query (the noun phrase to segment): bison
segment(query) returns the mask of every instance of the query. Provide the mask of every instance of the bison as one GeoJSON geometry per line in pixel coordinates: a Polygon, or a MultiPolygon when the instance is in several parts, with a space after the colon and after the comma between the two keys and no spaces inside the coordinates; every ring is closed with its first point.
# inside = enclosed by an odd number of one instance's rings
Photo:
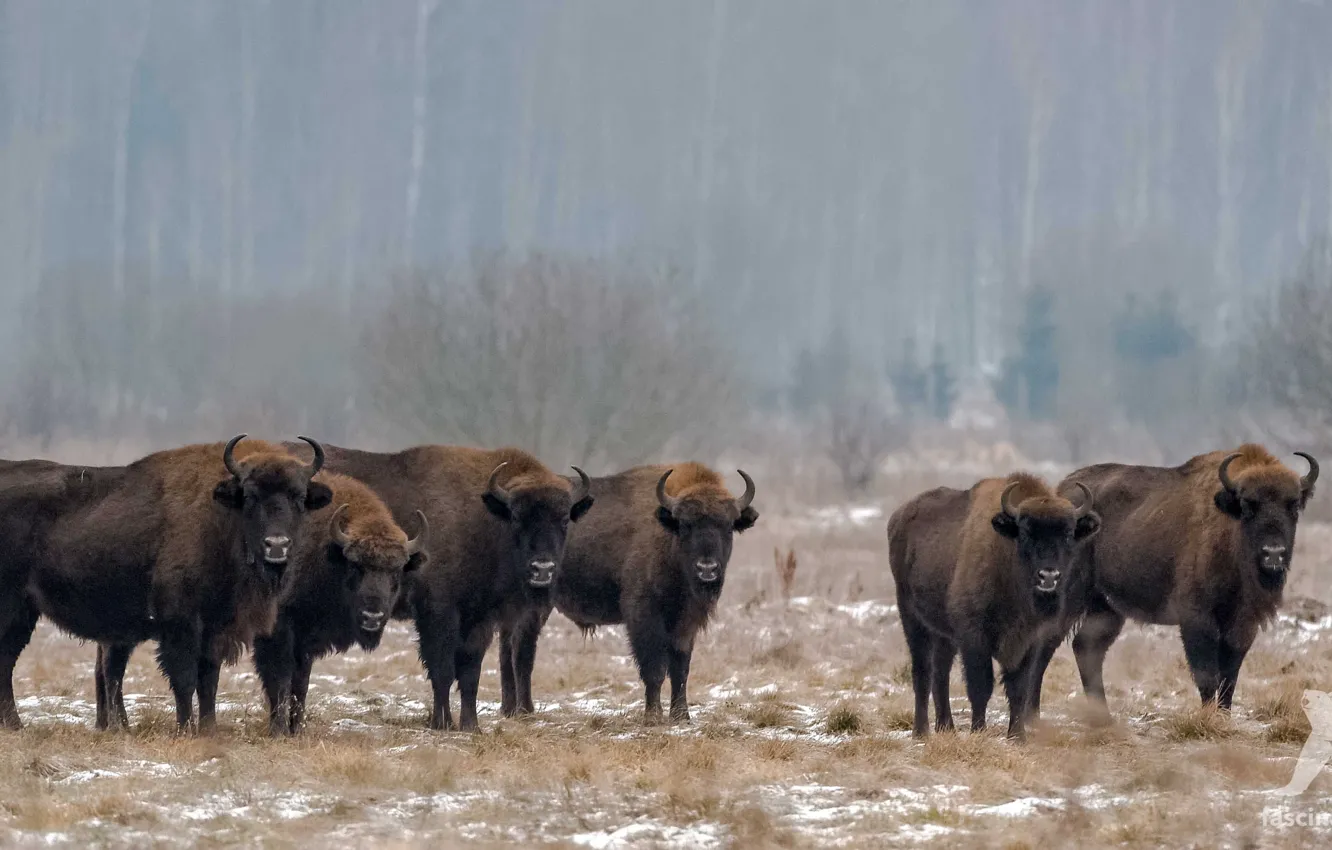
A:
{"type": "Polygon", "coordinates": [[[265,692],[270,712],[270,734],[278,735],[297,731],[303,720],[306,696],[313,660],[331,652],[344,652],[354,644],[371,651],[379,645],[385,626],[398,601],[403,580],[428,560],[427,546],[429,526],[422,511],[415,512],[420,534],[410,540],[394,521],[388,509],[366,485],[340,474],[324,473],[320,480],[332,490],[335,510],[313,515],[295,544],[293,562],[283,589],[277,623],[271,634],[254,640],[254,662],[265,692]]]}
{"type": "Polygon", "coordinates": [[[418,507],[423,512],[438,542],[431,547],[430,562],[408,581],[397,615],[415,621],[420,655],[432,685],[433,705],[429,725],[437,730],[454,728],[448,697],[455,679],[461,696],[460,729],[477,730],[476,702],[483,657],[498,625],[522,619],[530,609],[546,606],[564,551],[570,522],[579,520],[592,505],[587,476],[575,466],[576,480],[554,474],[529,453],[513,448],[490,450],[450,446],[423,446],[390,454],[326,447],[328,468],[369,484],[403,526],[418,507]]]}
{"type": "MultiPolygon", "coordinates": [[[[1090,576],[1084,616],[1072,644],[1085,692],[1108,718],[1102,674],[1104,658],[1128,618],[1147,623],[1178,626],[1190,671],[1203,703],[1215,701],[1223,710],[1231,707],[1241,665],[1258,632],[1277,613],[1289,570],[1299,516],[1313,494],[1320,467],[1312,455],[1297,451],[1310,467],[1302,478],[1258,444],[1244,444],[1236,450],[1204,453],[1174,468],[1110,464],[1098,464],[1073,472],[1069,479],[1091,487],[1105,526],[1100,536],[1083,554],[1090,576]]],[[[1036,674],[1038,684],[1057,645],[1046,646],[1036,674]]]]}
{"type": "Polygon", "coordinates": [[[910,652],[915,703],[914,734],[920,737],[928,733],[928,704],[932,691],[938,731],[953,728],[949,699],[949,672],[958,651],[962,656],[973,730],[985,729],[987,705],[994,688],[993,662],[998,660],[1009,705],[1009,737],[1023,737],[1035,659],[1047,639],[1064,635],[1073,625],[1081,584],[1086,580],[1070,569],[1078,549],[1097,533],[1100,521],[1086,487],[1078,505],[1058,495],[1039,477],[1017,472],[1004,479],[985,479],[965,491],[942,487],[921,494],[899,507],[888,522],[889,557],[904,635],[910,652]]]}
{"type": "MultiPolygon", "coordinates": [[[[645,716],[650,723],[662,719],[661,688],[667,674],[671,683],[670,718],[688,722],[687,681],[696,634],[707,625],[722,592],[734,534],[754,526],[759,514],[752,506],[756,485],[744,471],[738,471],[747,486],[739,499],[729,493],[720,475],[700,463],[683,463],[674,467],[646,466],[591,480],[591,492],[598,502],[598,510],[572,532],[550,602],[586,632],[603,625],[624,624],[645,690],[645,716]]],[[[531,677],[539,634],[552,608],[548,605],[506,628],[501,635],[500,664],[503,691],[502,710],[505,714],[532,713],[531,677]]]]}
{"type": "MultiPolygon", "coordinates": [[[[240,445],[242,434],[225,444],[194,445],[153,454],[124,467],[82,468],[37,461],[0,466],[0,502],[4,502],[2,530],[6,556],[0,568],[0,723],[16,729],[20,724],[12,689],[12,669],[41,615],[71,634],[99,642],[98,687],[101,705],[124,705],[118,689],[132,647],[151,638],[158,642],[158,662],[174,693],[179,727],[193,724],[193,699],[198,691],[200,728],[215,725],[215,698],[220,664],[274,625],[278,589],[293,543],[307,512],[327,506],[332,492],[313,478],[324,455],[318,443],[303,437],[315,450],[315,462],[308,466],[280,447],[253,440],[240,445]]],[[[123,714],[102,715],[99,726],[123,720],[123,714]]]]}

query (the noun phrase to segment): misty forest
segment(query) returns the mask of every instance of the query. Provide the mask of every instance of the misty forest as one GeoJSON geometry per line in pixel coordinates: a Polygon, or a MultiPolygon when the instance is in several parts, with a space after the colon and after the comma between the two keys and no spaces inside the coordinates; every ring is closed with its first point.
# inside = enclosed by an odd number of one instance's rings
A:
{"type": "Polygon", "coordinates": [[[1181,458],[1222,438],[1318,439],[1332,415],[1332,262],[1332,9],[1318,0],[1068,2],[523,2],[474,0],[331,4],[314,0],[43,2],[0,3],[0,364],[0,424],[7,439],[48,450],[55,440],[145,440],[153,446],[256,428],[392,444],[426,440],[515,445],[606,469],[678,451],[714,456],[778,426],[828,454],[853,490],[877,456],[929,424],[1040,435],[1041,450],[1073,463],[1112,449],[1148,459],[1181,458]]]}

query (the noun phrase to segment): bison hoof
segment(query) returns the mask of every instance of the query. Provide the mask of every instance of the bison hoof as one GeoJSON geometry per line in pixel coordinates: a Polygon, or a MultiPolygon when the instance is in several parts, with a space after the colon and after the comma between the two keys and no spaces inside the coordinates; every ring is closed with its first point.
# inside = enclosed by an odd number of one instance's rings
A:
{"type": "Polygon", "coordinates": [[[17,714],[6,714],[0,717],[0,728],[16,731],[22,729],[23,725],[17,714]]]}

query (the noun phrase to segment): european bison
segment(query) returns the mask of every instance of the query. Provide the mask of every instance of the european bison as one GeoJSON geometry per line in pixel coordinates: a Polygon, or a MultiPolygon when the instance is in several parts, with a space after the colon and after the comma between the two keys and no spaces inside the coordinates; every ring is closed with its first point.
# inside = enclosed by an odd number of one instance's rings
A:
{"type": "MultiPolygon", "coordinates": [[[[623,623],[645,688],[645,714],[650,723],[662,719],[660,691],[668,673],[671,681],[671,719],[689,721],[686,689],[695,636],[707,625],[721,593],[735,533],[751,528],[759,517],[752,504],[756,487],[746,472],[738,471],[747,486],[739,498],[732,497],[719,474],[699,463],[670,466],[646,466],[591,480],[591,492],[598,502],[598,510],[572,532],[554,590],[552,604],[584,630],[623,623]]],[[[539,633],[551,611],[549,604],[502,631],[500,657],[503,692],[502,711],[507,714],[532,712],[531,677],[539,633]]]]}
{"type": "Polygon", "coordinates": [[[516,448],[489,450],[448,446],[424,446],[390,454],[327,447],[328,468],[367,483],[388,506],[399,524],[404,525],[418,507],[425,513],[437,543],[431,546],[430,562],[409,581],[399,613],[416,621],[421,659],[431,680],[434,702],[429,726],[440,730],[454,727],[448,694],[456,679],[461,695],[460,728],[477,729],[476,703],[482,661],[497,625],[518,620],[528,609],[546,604],[562,558],[570,521],[580,519],[592,505],[587,476],[575,467],[579,477],[573,481],[552,472],[531,455],[516,448]]]}
{"type": "Polygon", "coordinates": [[[371,651],[379,645],[386,623],[397,605],[403,580],[427,560],[428,523],[421,511],[416,512],[419,534],[410,540],[394,521],[388,509],[366,485],[340,474],[324,473],[320,480],[332,490],[335,508],[312,515],[293,548],[293,562],[284,585],[277,622],[272,634],[255,639],[254,658],[270,710],[270,734],[279,735],[297,731],[302,723],[312,661],[331,652],[343,653],[354,644],[371,651]]]}
{"type": "MultiPolygon", "coordinates": [[[[12,689],[12,669],[41,615],[78,637],[97,641],[110,651],[99,653],[99,704],[123,705],[118,689],[130,651],[141,641],[157,639],[159,664],[175,695],[178,723],[183,729],[192,723],[194,693],[198,690],[200,727],[213,727],[219,665],[272,626],[276,615],[276,595],[292,542],[307,511],[326,506],[332,493],[313,478],[322,459],[322,449],[311,439],[316,462],[309,467],[279,447],[253,440],[238,446],[244,434],[225,444],[194,445],[153,454],[125,467],[83,468],[36,462],[5,465],[0,471],[5,556],[0,575],[0,722],[13,728],[20,725],[12,689]],[[14,480],[19,494],[39,487],[32,478],[40,468],[47,484],[43,493],[24,497],[7,487],[14,480]]],[[[101,715],[99,726],[113,721],[101,715]]]]}
{"type": "MultiPolygon", "coordinates": [[[[1216,701],[1222,709],[1230,709],[1241,665],[1258,632],[1278,611],[1291,560],[1298,518],[1313,493],[1320,467],[1312,455],[1297,452],[1310,466],[1303,479],[1258,444],[1245,444],[1238,449],[1198,455],[1177,468],[1100,464],[1076,471],[1068,478],[1091,487],[1104,522],[1103,532],[1084,553],[1091,579],[1086,614],[1072,642],[1085,693],[1107,714],[1102,673],[1104,658],[1128,618],[1148,623],[1179,626],[1187,662],[1203,702],[1216,701]]],[[[1047,646],[1037,673],[1038,681],[1056,647],[1047,646]]]]}
{"type": "Polygon", "coordinates": [[[993,660],[1000,664],[1009,707],[1009,737],[1023,737],[1035,661],[1046,639],[1062,637],[1072,626],[1076,611],[1068,600],[1080,598],[1083,578],[1069,568],[1078,548],[1097,532],[1100,521],[1086,487],[1078,505],[1054,493],[1044,481],[1026,473],[1015,473],[1004,479],[985,479],[966,491],[941,487],[921,494],[900,507],[888,521],[889,556],[903,629],[911,656],[915,706],[914,733],[920,737],[928,732],[928,702],[933,691],[937,730],[952,729],[948,677],[956,652],[962,653],[973,731],[985,728],[987,706],[994,687],[993,660]]]}

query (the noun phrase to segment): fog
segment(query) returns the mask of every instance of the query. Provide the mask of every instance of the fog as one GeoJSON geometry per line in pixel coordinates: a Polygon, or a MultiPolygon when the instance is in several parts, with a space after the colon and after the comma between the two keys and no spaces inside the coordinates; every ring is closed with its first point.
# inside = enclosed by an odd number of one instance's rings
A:
{"type": "Polygon", "coordinates": [[[760,444],[765,424],[807,435],[807,445],[836,456],[849,490],[863,485],[861,467],[923,428],[1013,435],[1043,428],[1042,450],[1076,460],[1118,451],[1181,461],[1183,453],[1244,437],[1319,443],[1332,410],[1332,314],[1326,251],[1332,230],[1332,10],[1320,0],[909,2],[388,0],[354,3],[242,0],[3,1],[0,14],[0,430],[10,444],[53,453],[60,441],[225,439],[233,429],[387,445],[422,440],[523,444],[558,466],[590,457],[602,469],[677,452],[715,454],[760,444]]]}

